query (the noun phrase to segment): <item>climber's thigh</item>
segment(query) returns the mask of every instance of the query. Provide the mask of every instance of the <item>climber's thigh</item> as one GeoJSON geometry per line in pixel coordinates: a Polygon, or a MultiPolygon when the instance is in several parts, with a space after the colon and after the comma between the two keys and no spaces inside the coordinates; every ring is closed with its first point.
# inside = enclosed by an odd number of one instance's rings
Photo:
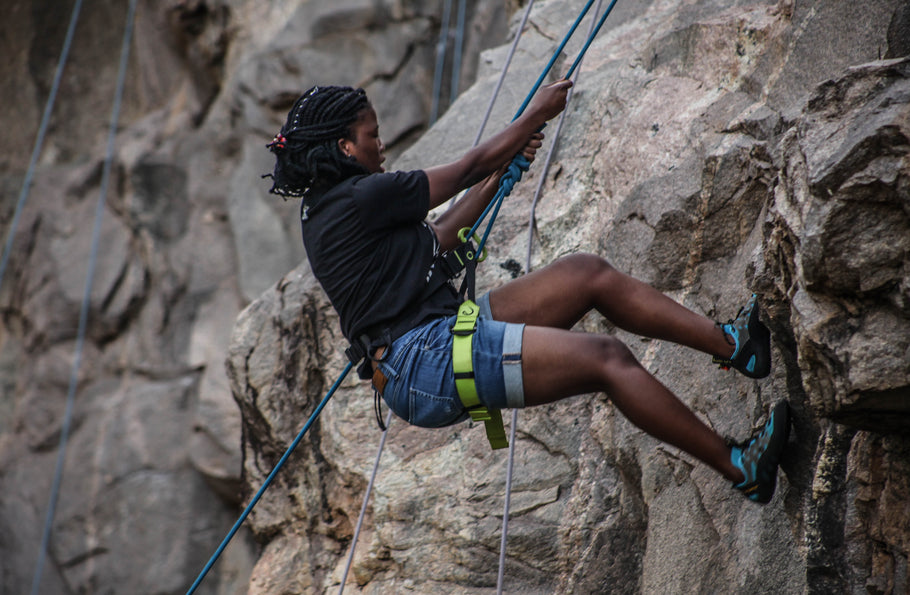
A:
{"type": "Polygon", "coordinates": [[[545,267],[518,278],[490,292],[491,311],[494,319],[509,322],[516,322],[540,326],[569,329],[594,307],[596,295],[605,293],[616,270],[600,257],[589,254],[574,254],[557,260],[545,267]]]}
{"type": "Polygon", "coordinates": [[[611,336],[569,331],[561,329],[526,325],[522,342],[523,382],[526,406],[533,406],[552,402],[575,395],[604,391],[609,394],[614,385],[619,386],[629,369],[640,366],[623,342],[611,336]]]}

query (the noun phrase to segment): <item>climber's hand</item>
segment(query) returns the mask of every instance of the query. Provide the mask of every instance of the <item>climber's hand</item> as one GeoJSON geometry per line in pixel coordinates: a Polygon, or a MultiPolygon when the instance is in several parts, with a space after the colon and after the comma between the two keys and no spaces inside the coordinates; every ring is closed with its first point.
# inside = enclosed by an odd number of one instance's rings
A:
{"type": "Polygon", "coordinates": [[[563,79],[541,88],[537,93],[531,103],[529,109],[541,116],[544,121],[547,121],[559,114],[566,108],[568,92],[573,85],[573,81],[567,79],[563,79]]]}
{"type": "Polygon", "coordinates": [[[544,137],[543,133],[538,132],[533,135],[532,136],[521,152],[521,155],[525,157],[529,162],[533,162],[535,158],[537,150],[541,147],[544,137]]]}

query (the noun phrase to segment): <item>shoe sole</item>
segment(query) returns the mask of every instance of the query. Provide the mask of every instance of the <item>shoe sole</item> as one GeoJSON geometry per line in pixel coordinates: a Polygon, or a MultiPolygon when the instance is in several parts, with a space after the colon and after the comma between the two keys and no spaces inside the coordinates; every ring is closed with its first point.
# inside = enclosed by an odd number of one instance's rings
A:
{"type": "Polygon", "coordinates": [[[743,353],[739,354],[737,358],[745,362],[745,366],[737,364],[736,369],[748,377],[756,379],[767,377],[770,373],[770,332],[760,319],[760,309],[759,304],[755,302],[750,316],[748,325],[749,341],[744,347],[743,353]],[[748,362],[755,357],[755,367],[748,369],[748,362]],[[759,354],[756,348],[758,345],[762,346],[763,354],[759,354]]]}
{"type": "Polygon", "coordinates": [[[790,412],[788,402],[784,400],[777,404],[772,411],[769,421],[773,424],[772,433],[767,446],[755,465],[758,479],[751,484],[738,487],[750,500],[763,504],[768,503],[772,498],[776,489],[776,482],[780,458],[789,438],[790,426],[790,412]],[[770,469],[770,477],[765,479],[762,475],[770,469]]]}

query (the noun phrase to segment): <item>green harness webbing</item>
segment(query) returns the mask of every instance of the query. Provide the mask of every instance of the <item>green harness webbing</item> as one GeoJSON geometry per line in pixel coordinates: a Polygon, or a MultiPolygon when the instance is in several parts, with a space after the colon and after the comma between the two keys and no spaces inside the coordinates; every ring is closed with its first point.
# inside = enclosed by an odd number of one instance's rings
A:
{"type": "Polygon", "coordinates": [[[460,305],[455,323],[451,329],[453,337],[452,348],[452,360],[456,390],[463,405],[468,411],[473,421],[484,421],[488,442],[493,449],[507,448],[508,444],[500,410],[488,408],[481,403],[476,387],[472,353],[473,337],[476,330],[479,308],[474,301],[474,284],[476,263],[484,259],[487,253],[483,251],[478,255],[473,248],[468,237],[469,228],[464,228],[459,233],[459,239],[469,247],[464,253],[465,277],[461,293],[467,292],[467,299],[460,305]]]}
{"type": "Polygon", "coordinates": [[[479,307],[469,299],[460,305],[455,324],[451,330],[453,335],[452,352],[453,367],[456,389],[462,403],[469,413],[473,421],[483,421],[488,439],[492,449],[508,448],[508,441],[506,437],[500,410],[490,409],[482,404],[477,393],[473,368],[472,349],[473,338],[476,328],[479,307]]]}

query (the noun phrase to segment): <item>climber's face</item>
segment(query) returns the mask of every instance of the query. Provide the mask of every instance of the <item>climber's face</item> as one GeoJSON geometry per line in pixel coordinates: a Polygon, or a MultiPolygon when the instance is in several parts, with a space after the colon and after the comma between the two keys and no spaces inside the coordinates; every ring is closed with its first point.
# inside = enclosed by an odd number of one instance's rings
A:
{"type": "Polygon", "coordinates": [[[339,147],[345,155],[353,157],[371,173],[377,173],[385,171],[381,165],[386,158],[383,154],[385,147],[379,135],[379,129],[376,112],[371,106],[359,111],[357,121],[350,126],[351,138],[344,138],[339,140],[339,147]]]}

